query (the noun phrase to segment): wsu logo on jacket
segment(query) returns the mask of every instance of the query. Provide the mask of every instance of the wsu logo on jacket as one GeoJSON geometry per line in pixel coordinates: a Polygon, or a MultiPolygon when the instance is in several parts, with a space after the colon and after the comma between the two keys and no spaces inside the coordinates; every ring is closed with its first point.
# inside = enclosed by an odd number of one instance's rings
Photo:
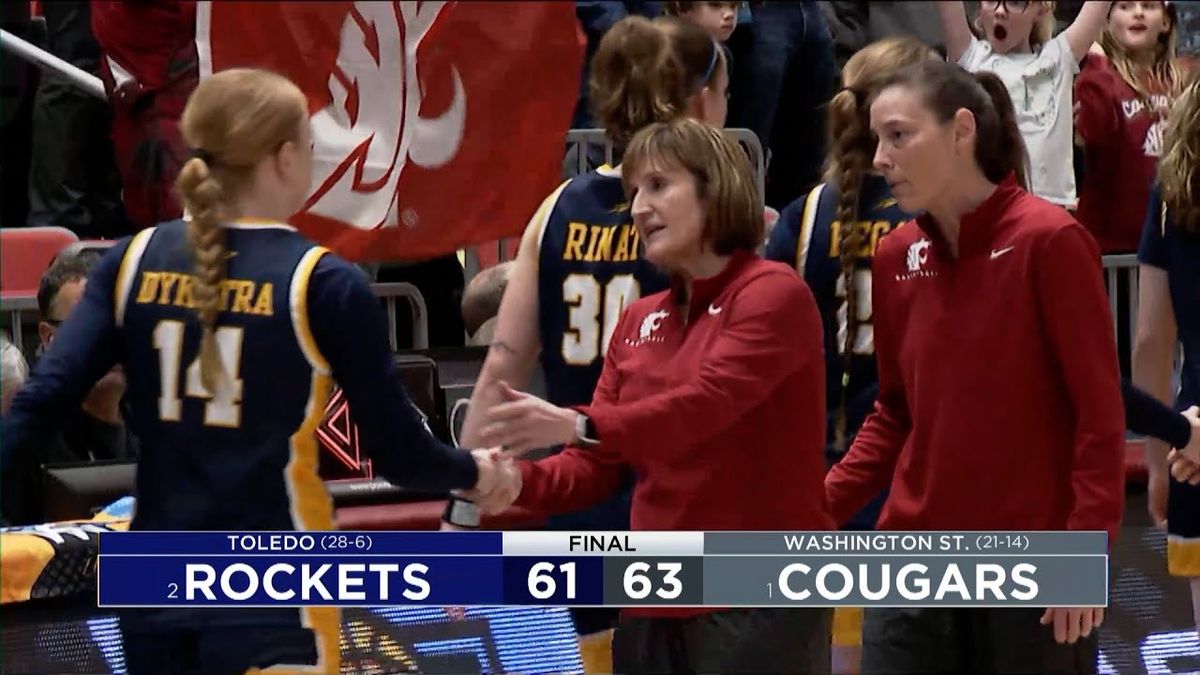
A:
{"type": "Polygon", "coordinates": [[[928,259],[929,252],[932,242],[926,238],[922,238],[908,246],[906,257],[906,264],[907,272],[895,275],[898,281],[903,281],[918,277],[929,277],[936,276],[936,272],[925,269],[928,259]]]}
{"type": "Polygon", "coordinates": [[[281,73],[297,84],[308,98],[314,139],[314,180],[308,202],[292,222],[305,234],[353,261],[414,260],[449,254],[462,247],[516,235],[560,179],[563,138],[575,104],[583,51],[571,3],[493,2],[408,2],[388,1],[197,3],[196,37],[201,77],[232,67],[262,67],[281,73]]]}
{"type": "Polygon", "coordinates": [[[661,328],[664,319],[669,316],[669,312],[665,310],[656,310],[646,315],[643,319],[640,325],[637,339],[633,340],[626,338],[626,345],[637,347],[648,342],[660,342],[664,339],[653,334],[661,328]]]}

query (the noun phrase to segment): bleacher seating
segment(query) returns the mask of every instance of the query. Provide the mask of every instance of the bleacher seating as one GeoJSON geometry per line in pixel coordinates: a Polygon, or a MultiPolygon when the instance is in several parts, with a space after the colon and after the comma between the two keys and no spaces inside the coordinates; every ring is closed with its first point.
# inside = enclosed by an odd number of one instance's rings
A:
{"type": "Polygon", "coordinates": [[[114,240],[103,240],[89,239],[87,240],[81,240],[68,245],[62,251],[62,253],[75,255],[87,251],[93,251],[102,253],[113,246],[117,242],[114,240]]]}
{"type": "Polygon", "coordinates": [[[26,228],[0,228],[0,299],[36,296],[40,279],[51,262],[64,248],[80,240],[71,230],[60,227],[30,227],[26,228]]]}

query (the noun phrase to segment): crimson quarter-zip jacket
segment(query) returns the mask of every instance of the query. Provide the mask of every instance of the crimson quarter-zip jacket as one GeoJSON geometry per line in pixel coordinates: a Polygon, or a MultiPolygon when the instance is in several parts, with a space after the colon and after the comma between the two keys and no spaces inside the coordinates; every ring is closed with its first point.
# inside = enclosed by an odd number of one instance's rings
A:
{"type": "MultiPolygon", "coordinates": [[[[632,502],[631,527],[636,530],[831,530],[834,526],[826,507],[822,483],[825,424],[824,375],[821,320],[813,297],[803,280],[790,267],[739,252],[718,276],[694,282],[687,307],[676,304],[681,295],[678,287],[638,300],[626,310],[614,331],[592,404],[578,408],[593,420],[600,438],[600,448],[571,447],[552,457],[522,464],[523,487],[517,504],[554,512],[579,510],[597,502],[619,486],[621,465],[632,466],[637,476],[632,502]]],[[[675,615],[705,611],[643,608],[630,613],[675,615]]]]}
{"type": "Polygon", "coordinates": [[[961,221],[960,255],[952,257],[928,215],[905,224],[883,240],[876,254],[873,299],[880,391],[876,405],[845,458],[828,473],[825,484],[833,517],[843,523],[891,480],[891,493],[878,525],[885,530],[1103,530],[1115,537],[1123,510],[1124,419],[1113,331],[1096,242],[1065,210],[1026,193],[1011,178],[961,221]]]}

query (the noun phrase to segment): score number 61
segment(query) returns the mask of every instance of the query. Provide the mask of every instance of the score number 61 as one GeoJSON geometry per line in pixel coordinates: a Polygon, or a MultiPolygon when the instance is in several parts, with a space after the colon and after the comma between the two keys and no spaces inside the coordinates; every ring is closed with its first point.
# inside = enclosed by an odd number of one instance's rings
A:
{"type": "MultiPolygon", "coordinates": [[[[647,598],[652,591],[660,598],[668,600],[677,598],[681,595],[683,588],[678,576],[682,569],[682,563],[674,562],[660,562],[655,565],[657,571],[663,573],[660,586],[656,589],[648,573],[651,569],[651,564],[644,562],[634,562],[627,567],[624,574],[623,583],[625,594],[629,598],[638,600],[647,598]]],[[[527,580],[528,591],[533,598],[543,600],[553,597],[557,589],[557,583],[553,575],[556,566],[549,562],[540,562],[531,566],[527,580]]],[[[574,562],[568,562],[557,566],[557,570],[563,574],[566,585],[565,599],[571,600],[576,598],[576,570],[574,562]]]]}

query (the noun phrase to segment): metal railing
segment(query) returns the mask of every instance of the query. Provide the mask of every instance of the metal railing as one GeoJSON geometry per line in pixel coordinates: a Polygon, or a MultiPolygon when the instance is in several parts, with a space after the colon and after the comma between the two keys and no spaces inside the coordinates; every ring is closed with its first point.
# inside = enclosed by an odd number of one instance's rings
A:
{"type": "Polygon", "coordinates": [[[8,52],[44,70],[61,76],[74,85],[91,95],[104,100],[108,99],[102,79],[67,62],[6,30],[0,29],[0,50],[8,52]]]}
{"type": "Polygon", "coordinates": [[[428,312],[426,303],[419,289],[411,283],[403,282],[389,282],[387,283],[375,283],[371,285],[376,295],[385,300],[388,319],[389,335],[389,342],[393,352],[399,351],[396,317],[396,301],[401,298],[409,302],[412,312],[412,335],[411,340],[413,349],[422,350],[429,348],[428,312]]]}
{"type": "Polygon", "coordinates": [[[1118,347],[1123,346],[1132,351],[1136,335],[1137,325],[1139,286],[1138,263],[1136,254],[1104,255],[1103,265],[1108,291],[1108,299],[1114,335],[1120,336],[1125,329],[1128,340],[1123,345],[1118,338],[1118,347]],[[1129,310],[1125,326],[1120,326],[1119,299],[1123,290],[1127,295],[1129,310]]]}

